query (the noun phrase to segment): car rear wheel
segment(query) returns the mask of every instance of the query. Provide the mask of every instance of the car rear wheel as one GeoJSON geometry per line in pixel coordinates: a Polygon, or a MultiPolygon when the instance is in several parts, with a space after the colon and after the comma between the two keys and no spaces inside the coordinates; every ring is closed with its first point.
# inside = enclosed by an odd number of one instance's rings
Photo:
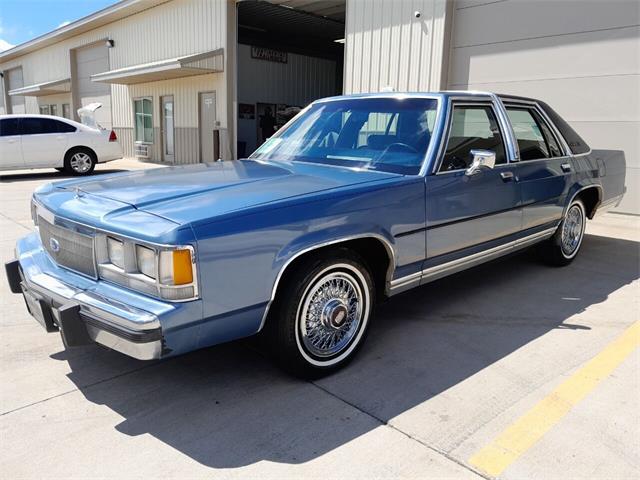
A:
{"type": "Polygon", "coordinates": [[[275,316],[276,337],[272,345],[276,356],[284,368],[299,376],[313,378],[329,373],[342,367],[352,359],[364,341],[373,313],[375,298],[372,276],[361,257],[349,250],[337,250],[308,260],[299,265],[283,284],[276,302],[275,316]]]}
{"type": "Polygon", "coordinates": [[[554,235],[554,236],[541,245],[542,254],[544,259],[549,263],[556,266],[564,266],[570,264],[577,255],[581,246],[583,240],[586,224],[586,211],[583,202],[579,199],[575,199],[569,206],[562,221],[554,235]]]}
{"type": "Polygon", "coordinates": [[[92,151],[83,148],[81,149],[74,149],[68,153],[65,159],[65,171],[73,175],[88,175],[93,171],[97,162],[95,155],[92,151]]]}

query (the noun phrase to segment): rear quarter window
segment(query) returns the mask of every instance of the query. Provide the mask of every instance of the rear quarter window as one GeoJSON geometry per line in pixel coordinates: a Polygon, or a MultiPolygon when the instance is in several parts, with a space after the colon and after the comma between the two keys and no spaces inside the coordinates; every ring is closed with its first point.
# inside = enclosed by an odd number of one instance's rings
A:
{"type": "Polygon", "coordinates": [[[571,151],[575,155],[590,152],[590,147],[585,140],[581,138],[578,134],[564,119],[547,104],[539,100],[539,104],[544,110],[554,124],[569,146],[571,151]]]}

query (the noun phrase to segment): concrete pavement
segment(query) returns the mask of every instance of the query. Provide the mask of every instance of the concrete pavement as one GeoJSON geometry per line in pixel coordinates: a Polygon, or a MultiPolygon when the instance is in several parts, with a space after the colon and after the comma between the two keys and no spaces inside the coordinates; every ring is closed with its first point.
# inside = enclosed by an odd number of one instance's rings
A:
{"type": "MultiPolygon", "coordinates": [[[[350,367],[315,383],[301,382],[282,373],[243,340],[161,362],[139,362],[96,346],[64,350],[58,334],[46,334],[27,313],[21,297],[9,293],[4,276],[0,281],[0,386],[0,477],[5,478],[169,477],[332,478],[480,478],[486,474],[468,460],[640,319],[640,218],[609,214],[590,224],[580,255],[570,267],[557,269],[541,265],[526,253],[488,264],[395,297],[381,306],[366,344],[350,367]]],[[[640,478],[640,360],[637,349],[533,445],[503,471],[499,478],[640,478]]],[[[3,175],[0,179],[0,258],[11,259],[14,241],[32,229],[28,199],[37,185],[63,177],[57,173],[34,172],[3,175]]],[[[150,167],[133,161],[118,161],[98,168],[110,170],[150,167]]]]}

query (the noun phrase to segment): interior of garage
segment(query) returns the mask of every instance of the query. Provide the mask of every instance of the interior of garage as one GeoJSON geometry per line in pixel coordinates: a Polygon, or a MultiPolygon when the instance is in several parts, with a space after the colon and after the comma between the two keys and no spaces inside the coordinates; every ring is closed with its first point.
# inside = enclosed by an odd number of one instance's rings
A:
{"type": "Polygon", "coordinates": [[[238,111],[237,124],[238,158],[248,156],[263,142],[302,108],[318,98],[341,94],[343,85],[344,40],[346,0],[331,0],[323,2],[312,2],[297,0],[275,0],[271,2],[245,0],[238,3],[237,93],[238,111]]]}

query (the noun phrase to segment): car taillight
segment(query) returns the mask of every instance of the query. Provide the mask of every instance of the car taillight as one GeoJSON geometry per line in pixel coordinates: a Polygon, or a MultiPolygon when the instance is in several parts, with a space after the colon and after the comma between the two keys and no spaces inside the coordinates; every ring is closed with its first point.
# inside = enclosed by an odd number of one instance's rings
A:
{"type": "Polygon", "coordinates": [[[115,131],[111,130],[109,137],[109,142],[113,142],[117,141],[117,137],[115,131]]]}

